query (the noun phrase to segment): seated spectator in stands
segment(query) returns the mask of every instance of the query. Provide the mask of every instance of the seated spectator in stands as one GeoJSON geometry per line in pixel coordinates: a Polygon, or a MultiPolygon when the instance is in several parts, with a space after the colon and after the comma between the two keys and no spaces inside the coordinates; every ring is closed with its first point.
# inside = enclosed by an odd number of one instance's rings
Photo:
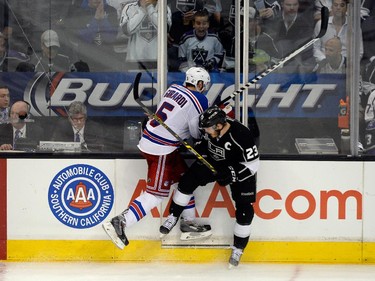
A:
{"type": "MultiPolygon", "coordinates": [[[[275,44],[274,40],[271,35],[263,31],[262,27],[260,23],[261,19],[256,17],[256,10],[250,6],[249,15],[249,71],[252,72],[259,73],[263,71],[272,65],[280,56],[277,48],[275,44]]],[[[235,39],[233,36],[231,50],[226,54],[225,65],[226,71],[234,71],[236,51],[235,46],[235,39]]],[[[240,50],[242,56],[243,50],[243,45],[242,41],[243,35],[241,34],[241,39],[240,50]]],[[[243,12],[241,9],[241,24],[243,20],[243,12]]],[[[242,69],[243,58],[241,59],[240,61],[242,69]]],[[[243,33],[243,28],[241,28],[241,33],[243,33]]]]}
{"type": "MultiPolygon", "coordinates": [[[[347,15],[347,11],[349,0],[333,0],[332,9],[332,16],[329,17],[328,26],[325,35],[314,43],[314,56],[317,62],[321,61],[325,58],[324,49],[325,44],[330,38],[336,37],[340,39],[342,46],[342,54],[346,59],[348,46],[347,37],[348,30],[347,15]]],[[[360,55],[362,58],[363,52],[363,48],[362,33],[358,34],[360,42],[360,55]]],[[[321,20],[319,20],[315,26],[314,32],[315,36],[319,33],[321,25],[321,20]]]]}
{"type": "Polygon", "coordinates": [[[346,72],[346,58],[342,56],[341,51],[342,53],[342,48],[341,41],[336,37],[335,37],[328,40],[325,45],[325,59],[324,59],[318,63],[315,71],[318,73],[334,73],[345,74],[346,72]]]}
{"type": "Polygon", "coordinates": [[[224,49],[217,35],[209,31],[209,15],[206,9],[201,11],[197,11],[194,15],[193,30],[184,34],[180,41],[178,57],[181,62],[179,69],[181,71],[185,71],[193,66],[201,66],[205,68],[209,71],[218,71],[222,63],[224,55],[224,49]]]}
{"type": "Polygon", "coordinates": [[[169,71],[178,71],[179,65],[180,63],[178,59],[178,50],[180,41],[183,34],[192,30],[193,28],[193,24],[194,14],[198,11],[205,9],[208,11],[209,15],[210,31],[215,33],[221,31],[223,23],[221,14],[222,10],[221,0],[213,0],[209,1],[201,0],[195,0],[188,3],[179,1],[176,1],[176,5],[177,11],[172,13],[172,24],[169,30],[168,35],[168,63],[169,71]]]}
{"type": "MultiPolygon", "coordinates": [[[[157,42],[158,14],[158,0],[140,0],[129,3],[125,5],[121,16],[120,25],[124,34],[130,37],[128,43],[126,61],[129,62],[137,62],[152,61],[156,62],[158,53],[157,42]]],[[[171,12],[169,6],[167,9],[167,28],[171,27],[171,12]]]]}
{"type": "Polygon", "coordinates": [[[12,106],[10,110],[9,121],[8,123],[0,125],[0,150],[23,150],[27,142],[29,148],[30,147],[35,150],[40,140],[44,140],[44,130],[35,122],[26,122],[31,120],[28,117],[30,108],[29,104],[24,101],[16,101],[12,106]]]}
{"type": "Polygon", "coordinates": [[[5,85],[0,85],[0,123],[5,122],[8,120],[10,108],[9,106],[10,104],[10,95],[9,88],[5,85]]]}
{"type": "MultiPolygon", "coordinates": [[[[300,5],[299,0],[282,0],[281,3],[282,7],[282,11],[278,19],[274,22],[275,40],[277,48],[281,57],[285,57],[312,39],[313,30],[312,25],[313,20],[304,16],[303,14],[299,12],[300,5]]],[[[300,72],[311,71],[315,65],[315,63],[312,58],[312,50],[308,49],[296,57],[284,66],[283,71],[286,72],[300,72]]]]}
{"type": "Polygon", "coordinates": [[[5,37],[1,32],[0,34],[0,72],[10,72],[15,71],[17,65],[21,62],[27,62],[31,59],[26,54],[16,51],[8,49],[7,42],[5,37]]]}
{"type": "Polygon", "coordinates": [[[87,108],[82,102],[78,101],[73,101],[70,105],[67,111],[67,118],[61,118],[58,123],[54,132],[53,132],[51,140],[53,141],[74,142],[80,142],[82,149],[89,151],[103,151],[104,147],[103,142],[104,137],[104,133],[101,126],[94,122],[87,119],[87,108]]]}
{"type": "Polygon", "coordinates": [[[71,61],[69,57],[65,55],[60,53],[60,43],[58,35],[54,30],[47,30],[42,33],[41,38],[41,44],[40,42],[42,52],[39,54],[35,53],[30,62],[35,65],[35,71],[40,72],[66,72],[70,70],[71,61]]]}
{"type": "Polygon", "coordinates": [[[81,5],[72,11],[66,23],[70,39],[75,48],[75,59],[84,61],[89,65],[91,72],[97,72],[114,71],[118,70],[120,61],[115,52],[113,45],[116,39],[118,28],[117,12],[115,8],[107,4],[106,0],[83,0],[81,5]]]}

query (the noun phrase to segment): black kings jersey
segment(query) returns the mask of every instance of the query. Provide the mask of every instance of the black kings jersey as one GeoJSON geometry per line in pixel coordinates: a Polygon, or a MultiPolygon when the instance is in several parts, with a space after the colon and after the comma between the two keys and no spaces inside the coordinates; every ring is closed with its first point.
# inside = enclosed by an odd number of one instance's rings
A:
{"type": "Polygon", "coordinates": [[[208,137],[207,144],[207,153],[209,158],[209,162],[218,170],[226,167],[231,166],[235,169],[238,176],[238,180],[241,181],[253,175],[257,172],[259,165],[259,153],[251,132],[248,128],[236,120],[227,119],[231,126],[225,134],[219,138],[214,138],[208,137]]]}

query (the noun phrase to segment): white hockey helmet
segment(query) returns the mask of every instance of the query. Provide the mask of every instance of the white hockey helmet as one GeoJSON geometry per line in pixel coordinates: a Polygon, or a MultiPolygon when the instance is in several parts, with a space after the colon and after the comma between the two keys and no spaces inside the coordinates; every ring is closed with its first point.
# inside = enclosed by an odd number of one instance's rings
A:
{"type": "Polygon", "coordinates": [[[201,67],[192,67],[187,70],[184,84],[186,87],[186,83],[188,83],[194,85],[198,92],[203,92],[209,89],[211,81],[209,73],[203,68],[201,67]],[[198,91],[197,85],[199,81],[203,81],[203,86],[202,90],[198,91]]]}

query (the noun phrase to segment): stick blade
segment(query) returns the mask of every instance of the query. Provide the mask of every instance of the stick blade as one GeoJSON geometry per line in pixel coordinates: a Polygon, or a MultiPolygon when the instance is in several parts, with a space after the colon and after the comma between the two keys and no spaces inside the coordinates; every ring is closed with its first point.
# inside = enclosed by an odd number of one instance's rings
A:
{"type": "Polygon", "coordinates": [[[329,9],[325,6],[324,5],[321,9],[321,28],[319,33],[317,37],[315,38],[320,38],[324,36],[327,30],[329,17],[329,9]]]}
{"type": "Polygon", "coordinates": [[[139,73],[137,73],[133,83],[133,96],[136,101],[139,99],[139,85],[142,74],[140,71],[139,73]]]}

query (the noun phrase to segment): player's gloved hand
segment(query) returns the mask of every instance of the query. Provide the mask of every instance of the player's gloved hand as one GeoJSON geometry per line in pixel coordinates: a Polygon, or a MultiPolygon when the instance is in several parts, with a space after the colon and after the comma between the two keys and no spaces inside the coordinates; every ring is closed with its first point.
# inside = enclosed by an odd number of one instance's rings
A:
{"type": "Polygon", "coordinates": [[[228,167],[218,170],[218,172],[216,176],[216,180],[220,186],[225,186],[232,183],[237,181],[237,175],[233,167],[232,166],[228,166],[228,167]]]}
{"type": "Polygon", "coordinates": [[[185,147],[187,146],[181,145],[179,147],[178,145],[178,149],[177,147],[179,153],[187,153],[188,151],[189,150],[185,147]]]}
{"type": "Polygon", "coordinates": [[[206,158],[207,156],[208,151],[207,150],[207,142],[204,140],[199,140],[194,142],[194,148],[202,157],[206,158]]]}

